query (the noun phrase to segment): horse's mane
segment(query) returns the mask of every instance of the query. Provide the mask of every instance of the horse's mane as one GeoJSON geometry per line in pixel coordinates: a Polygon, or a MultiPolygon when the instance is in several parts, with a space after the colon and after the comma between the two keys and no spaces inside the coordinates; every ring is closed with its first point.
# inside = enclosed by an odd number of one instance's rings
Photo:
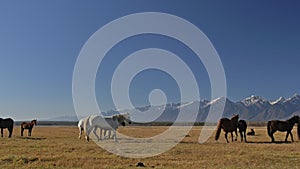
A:
{"type": "Polygon", "coordinates": [[[232,119],[230,120],[239,119],[239,115],[237,114],[238,115],[234,115],[230,118],[232,119]]]}

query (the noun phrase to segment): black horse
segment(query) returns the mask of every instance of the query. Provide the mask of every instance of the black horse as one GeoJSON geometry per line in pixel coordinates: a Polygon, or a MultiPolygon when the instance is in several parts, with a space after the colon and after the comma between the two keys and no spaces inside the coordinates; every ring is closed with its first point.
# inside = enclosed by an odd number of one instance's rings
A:
{"type": "Polygon", "coordinates": [[[221,130],[222,128],[225,133],[225,138],[227,142],[228,144],[229,142],[227,136],[227,135],[230,131],[232,139],[233,142],[233,134],[231,133],[235,132],[236,134],[235,142],[237,139],[237,133],[238,123],[239,115],[237,115],[233,116],[231,119],[225,118],[223,118],[219,120],[217,129],[215,137],[216,142],[218,140],[221,132],[221,130]]]}
{"type": "Polygon", "coordinates": [[[9,132],[9,136],[8,136],[10,139],[13,131],[14,124],[14,120],[10,118],[4,119],[0,118],[0,123],[1,133],[1,137],[3,137],[3,129],[7,128],[9,132]]]}
{"type": "Polygon", "coordinates": [[[238,125],[239,131],[241,138],[241,140],[242,142],[244,137],[245,141],[246,142],[247,142],[246,137],[247,124],[245,120],[239,120],[238,125]]]}
{"type": "Polygon", "coordinates": [[[250,132],[247,133],[247,135],[252,136],[256,135],[255,134],[255,132],[253,128],[252,128],[250,132]]]}
{"type": "Polygon", "coordinates": [[[293,135],[291,131],[292,131],[293,127],[296,124],[294,123],[298,123],[298,131],[297,129],[298,135],[299,140],[300,138],[300,129],[299,120],[299,116],[293,116],[293,117],[289,119],[286,121],[273,120],[268,122],[267,128],[268,134],[271,138],[274,143],[275,141],[273,134],[277,131],[284,132],[286,131],[287,132],[285,140],[286,143],[287,141],[287,139],[290,134],[292,142],[294,141],[293,139],[293,135]]]}

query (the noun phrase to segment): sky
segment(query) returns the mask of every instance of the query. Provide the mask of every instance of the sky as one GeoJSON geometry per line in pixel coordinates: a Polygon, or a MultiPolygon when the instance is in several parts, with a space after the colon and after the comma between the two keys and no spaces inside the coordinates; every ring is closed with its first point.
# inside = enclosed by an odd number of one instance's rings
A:
{"type": "MultiPolygon", "coordinates": [[[[126,1],[87,1],[66,0],[40,1],[36,0],[20,1],[4,1],[0,2],[0,117],[11,117],[16,120],[47,119],[54,117],[68,115],[76,115],[72,98],[72,78],[75,64],[81,50],[88,39],[101,27],[118,18],[131,14],[143,12],[160,12],[175,15],[188,21],[198,27],[209,39],[218,53],[223,65],[226,76],[227,88],[227,97],[235,102],[251,95],[258,95],[270,100],[276,100],[279,96],[290,97],[296,93],[300,93],[299,65],[300,61],[300,4],[297,0],[285,1],[236,1],[180,1],[176,0],[156,1],[142,1],[138,0],[126,1]]],[[[100,64],[95,81],[95,91],[98,104],[103,112],[115,108],[110,89],[112,76],[119,63],[130,54],[141,49],[152,48],[161,48],[177,54],[189,67],[194,74],[199,87],[201,99],[211,99],[211,91],[209,79],[206,70],[201,61],[187,46],[175,39],[159,35],[147,34],[134,36],[120,42],[110,50],[100,64]]],[[[155,69],[151,69],[139,72],[130,83],[129,93],[132,104],[137,107],[149,104],[149,93],[155,89],[160,89],[165,92],[168,102],[175,102],[180,101],[180,93],[175,79],[165,72],[155,69]]],[[[173,31],[177,28],[169,28],[173,31]]]]}

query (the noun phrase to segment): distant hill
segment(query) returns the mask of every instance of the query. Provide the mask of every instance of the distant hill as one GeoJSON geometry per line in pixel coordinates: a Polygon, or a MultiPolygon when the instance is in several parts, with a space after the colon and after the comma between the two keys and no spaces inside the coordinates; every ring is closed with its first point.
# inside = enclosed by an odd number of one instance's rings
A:
{"type": "Polygon", "coordinates": [[[78,121],[78,117],[76,116],[58,116],[60,117],[56,117],[48,119],[42,120],[45,121],[78,121]]]}

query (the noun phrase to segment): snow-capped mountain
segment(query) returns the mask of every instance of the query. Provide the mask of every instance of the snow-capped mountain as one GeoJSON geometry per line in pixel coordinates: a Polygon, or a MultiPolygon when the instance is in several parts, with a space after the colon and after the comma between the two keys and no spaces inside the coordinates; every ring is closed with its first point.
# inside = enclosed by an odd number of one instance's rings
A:
{"type": "MultiPolygon", "coordinates": [[[[205,100],[181,103],[169,103],[165,105],[155,106],[148,106],[140,107],[133,109],[120,110],[118,111],[113,110],[106,112],[101,113],[107,116],[120,113],[127,113],[131,114],[132,120],[148,122],[154,121],[159,122],[173,122],[177,119],[187,122],[196,120],[196,122],[204,122],[208,116],[209,113],[220,113],[220,107],[221,103],[225,103],[224,111],[223,112],[222,117],[230,117],[234,114],[239,114],[240,118],[247,121],[256,122],[265,122],[274,119],[279,119],[284,120],[289,118],[295,115],[300,115],[300,95],[296,94],[289,98],[279,97],[278,99],[270,101],[262,97],[253,95],[244,99],[240,101],[234,102],[224,97],[216,98],[211,101],[205,100]],[[212,112],[209,112],[212,105],[214,108],[212,112]],[[181,111],[183,115],[179,118],[178,116],[181,111]]],[[[67,117],[63,117],[53,118],[54,121],[58,120],[63,121],[76,121],[77,119],[74,115],[74,118],[67,117]]],[[[216,122],[220,119],[215,119],[216,122]]]]}
{"type": "Polygon", "coordinates": [[[266,104],[270,104],[270,102],[259,96],[251,95],[253,96],[245,98],[243,101],[240,101],[246,106],[250,106],[254,104],[259,104],[261,105],[266,104]]]}
{"type": "MultiPolygon", "coordinates": [[[[149,106],[138,108],[141,111],[146,111],[150,114],[160,111],[161,113],[159,117],[154,121],[166,121],[170,122],[175,121],[180,111],[182,111],[188,120],[197,110],[198,112],[196,119],[197,122],[201,122],[205,121],[209,113],[210,107],[213,106],[217,107],[221,102],[225,103],[225,107],[223,113],[223,117],[230,117],[234,114],[239,114],[241,119],[244,119],[248,121],[258,122],[262,122],[274,119],[285,119],[289,118],[295,114],[300,115],[300,97],[297,93],[291,97],[286,99],[284,97],[280,97],[277,99],[272,101],[265,99],[262,97],[253,95],[244,99],[240,101],[234,102],[226,98],[222,97],[215,99],[211,101],[206,100],[190,102],[186,103],[171,103],[164,106],[149,106]]],[[[134,110],[126,110],[126,112],[132,113],[134,110]]],[[[210,113],[216,113],[215,111],[210,113]]]]}

